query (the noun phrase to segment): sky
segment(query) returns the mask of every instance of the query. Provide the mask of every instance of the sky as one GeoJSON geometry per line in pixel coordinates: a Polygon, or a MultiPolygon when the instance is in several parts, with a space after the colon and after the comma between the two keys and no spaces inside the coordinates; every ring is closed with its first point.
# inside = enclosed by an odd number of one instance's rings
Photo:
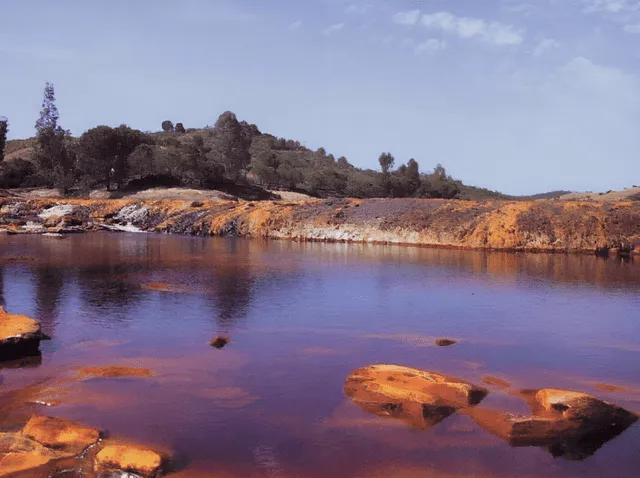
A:
{"type": "Polygon", "coordinates": [[[378,168],[377,157],[387,150],[395,156],[397,166],[414,157],[425,172],[441,163],[453,177],[463,182],[512,194],[528,194],[553,190],[604,191],[640,184],[640,0],[108,0],[3,0],[0,4],[0,115],[10,119],[9,139],[33,136],[46,80],[54,83],[61,124],[76,136],[100,123],[115,126],[124,123],[144,131],[158,131],[163,120],[183,122],[186,128],[213,125],[220,114],[228,109],[268,134],[298,140],[313,150],[321,147],[359,167],[378,168]]]}

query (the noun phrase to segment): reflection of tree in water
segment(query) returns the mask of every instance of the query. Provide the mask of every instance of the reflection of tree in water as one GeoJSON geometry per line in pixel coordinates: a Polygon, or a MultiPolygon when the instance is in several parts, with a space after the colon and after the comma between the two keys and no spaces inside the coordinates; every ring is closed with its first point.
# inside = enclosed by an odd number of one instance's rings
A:
{"type": "Polygon", "coordinates": [[[212,297],[217,316],[216,320],[219,326],[226,329],[235,325],[247,315],[252,297],[252,288],[256,277],[252,277],[250,268],[241,266],[239,267],[233,267],[225,266],[224,268],[216,270],[212,278],[212,297]]]}
{"type": "Polygon", "coordinates": [[[44,332],[53,336],[58,320],[58,308],[65,281],[65,269],[48,266],[35,268],[34,274],[34,278],[36,290],[36,303],[37,315],[42,325],[44,332]]]}
{"type": "Polygon", "coordinates": [[[89,316],[92,320],[96,319],[100,321],[101,325],[108,326],[113,323],[118,324],[129,322],[127,311],[141,299],[141,289],[139,284],[127,279],[127,273],[131,272],[130,267],[125,264],[113,265],[85,268],[78,270],[78,280],[80,284],[80,296],[86,307],[92,312],[89,316]],[[107,317],[108,321],[96,317],[95,313],[107,317]]]}
{"type": "Polygon", "coordinates": [[[0,306],[5,307],[6,303],[5,304],[4,289],[4,269],[0,264],[0,306]]]}

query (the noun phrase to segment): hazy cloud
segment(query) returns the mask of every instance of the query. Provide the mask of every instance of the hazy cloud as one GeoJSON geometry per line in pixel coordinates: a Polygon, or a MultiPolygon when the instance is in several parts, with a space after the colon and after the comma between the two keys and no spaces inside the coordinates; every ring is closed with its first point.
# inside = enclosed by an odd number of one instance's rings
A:
{"type": "Polygon", "coordinates": [[[345,27],[345,23],[338,23],[329,26],[322,32],[326,35],[330,35],[341,30],[345,27]]]}
{"type": "Polygon", "coordinates": [[[640,24],[630,24],[624,26],[624,31],[627,33],[636,34],[640,34],[640,24]]]}
{"type": "Polygon", "coordinates": [[[512,26],[493,21],[489,22],[482,19],[467,17],[458,17],[448,12],[443,11],[431,14],[426,14],[422,16],[421,21],[424,26],[431,29],[435,29],[458,36],[459,38],[466,39],[477,38],[489,43],[500,46],[513,45],[517,45],[522,43],[524,39],[523,33],[512,26]]]}
{"type": "Polygon", "coordinates": [[[407,25],[413,25],[417,24],[420,18],[420,10],[411,10],[413,11],[401,12],[396,13],[393,17],[393,21],[398,24],[407,25]]]}
{"type": "Polygon", "coordinates": [[[416,46],[415,50],[414,50],[416,54],[431,54],[443,50],[446,46],[446,42],[436,39],[430,39],[416,46]]]}
{"type": "Polygon", "coordinates": [[[554,48],[558,48],[559,44],[556,40],[548,38],[543,38],[545,39],[540,40],[536,46],[533,51],[533,55],[537,57],[541,56],[547,51],[554,48]]]}
{"type": "Polygon", "coordinates": [[[344,10],[348,14],[363,14],[370,10],[373,6],[369,4],[356,5],[358,4],[351,4],[344,10]]]}
{"type": "Polygon", "coordinates": [[[292,23],[288,26],[288,30],[292,30],[290,31],[296,30],[300,28],[302,24],[302,20],[298,20],[292,23]]]}

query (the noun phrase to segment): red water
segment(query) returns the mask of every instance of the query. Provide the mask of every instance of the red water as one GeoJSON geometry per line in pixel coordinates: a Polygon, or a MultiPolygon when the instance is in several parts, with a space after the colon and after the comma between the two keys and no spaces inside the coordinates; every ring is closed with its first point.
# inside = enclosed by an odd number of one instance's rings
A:
{"type": "Polygon", "coordinates": [[[557,459],[540,447],[512,447],[479,427],[471,418],[456,413],[429,430],[412,430],[401,422],[368,414],[343,395],[344,380],[351,370],[372,363],[395,363],[443,373],[482,385],[481,378],[491,374],[512,383],[509,390],[493,387],[482,405],[526,412],[525,404],[507,393],[518,388],[554,387],[582,391],[640,413],[640,263],[583,256],[508,254],[357,245],[330,245],[150,235],[96,233],[61,239],[33,236],[0,236],[0,289],[6,310],[38,318],[53,340],[41,343],[42,357],[30,365],[0,364],[0,428],[16,428],[34,412],[64,417],[100,427],[110,433],[171,451],[176,458],[176,476],[307,477],[635,477],[640,466],[640,425],[635,424],[584,460],[557,459]],[[153,369],[154,377],[77,380],[78,366],[127,365],[153,369]],[[219,350],[207,345],[218,333],[229,335],[233,343],[219,350]],[[175,292],[149,291],[141,286],[153,282],[168,283],[175,292]],[[458,339],[457,345],[442,348],[432,345],[437,336],[458,339]],[[598,382],[625,387],[612,393],[598,389],[598,382]]]}

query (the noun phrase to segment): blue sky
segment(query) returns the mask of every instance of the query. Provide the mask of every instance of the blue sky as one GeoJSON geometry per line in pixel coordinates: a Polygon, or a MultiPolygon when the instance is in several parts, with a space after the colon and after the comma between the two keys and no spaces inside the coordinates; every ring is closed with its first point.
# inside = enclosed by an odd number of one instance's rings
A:
{"type": "Polygon", "coordinates": [[[268,133],[299,140],[314,150],[320,146],[360,167],[377,167],[377,156],[383,151],[392,151],[398,164],[414,157],[425,171],[441,162],[453,176],[468,183],[519,195],[557,189],[601,191],[640,183],[640,0],[171,0],[57,0],[3,0],[0,6],[0,114],[10,118],[10,138],[32,137],[45,81],[55,83],[62,125],[77,135],[94,125],[125,123],[142,130],[158,130],[164,118],[195,128],[214,123],[218,115],[228,109],[268,133]]]}

